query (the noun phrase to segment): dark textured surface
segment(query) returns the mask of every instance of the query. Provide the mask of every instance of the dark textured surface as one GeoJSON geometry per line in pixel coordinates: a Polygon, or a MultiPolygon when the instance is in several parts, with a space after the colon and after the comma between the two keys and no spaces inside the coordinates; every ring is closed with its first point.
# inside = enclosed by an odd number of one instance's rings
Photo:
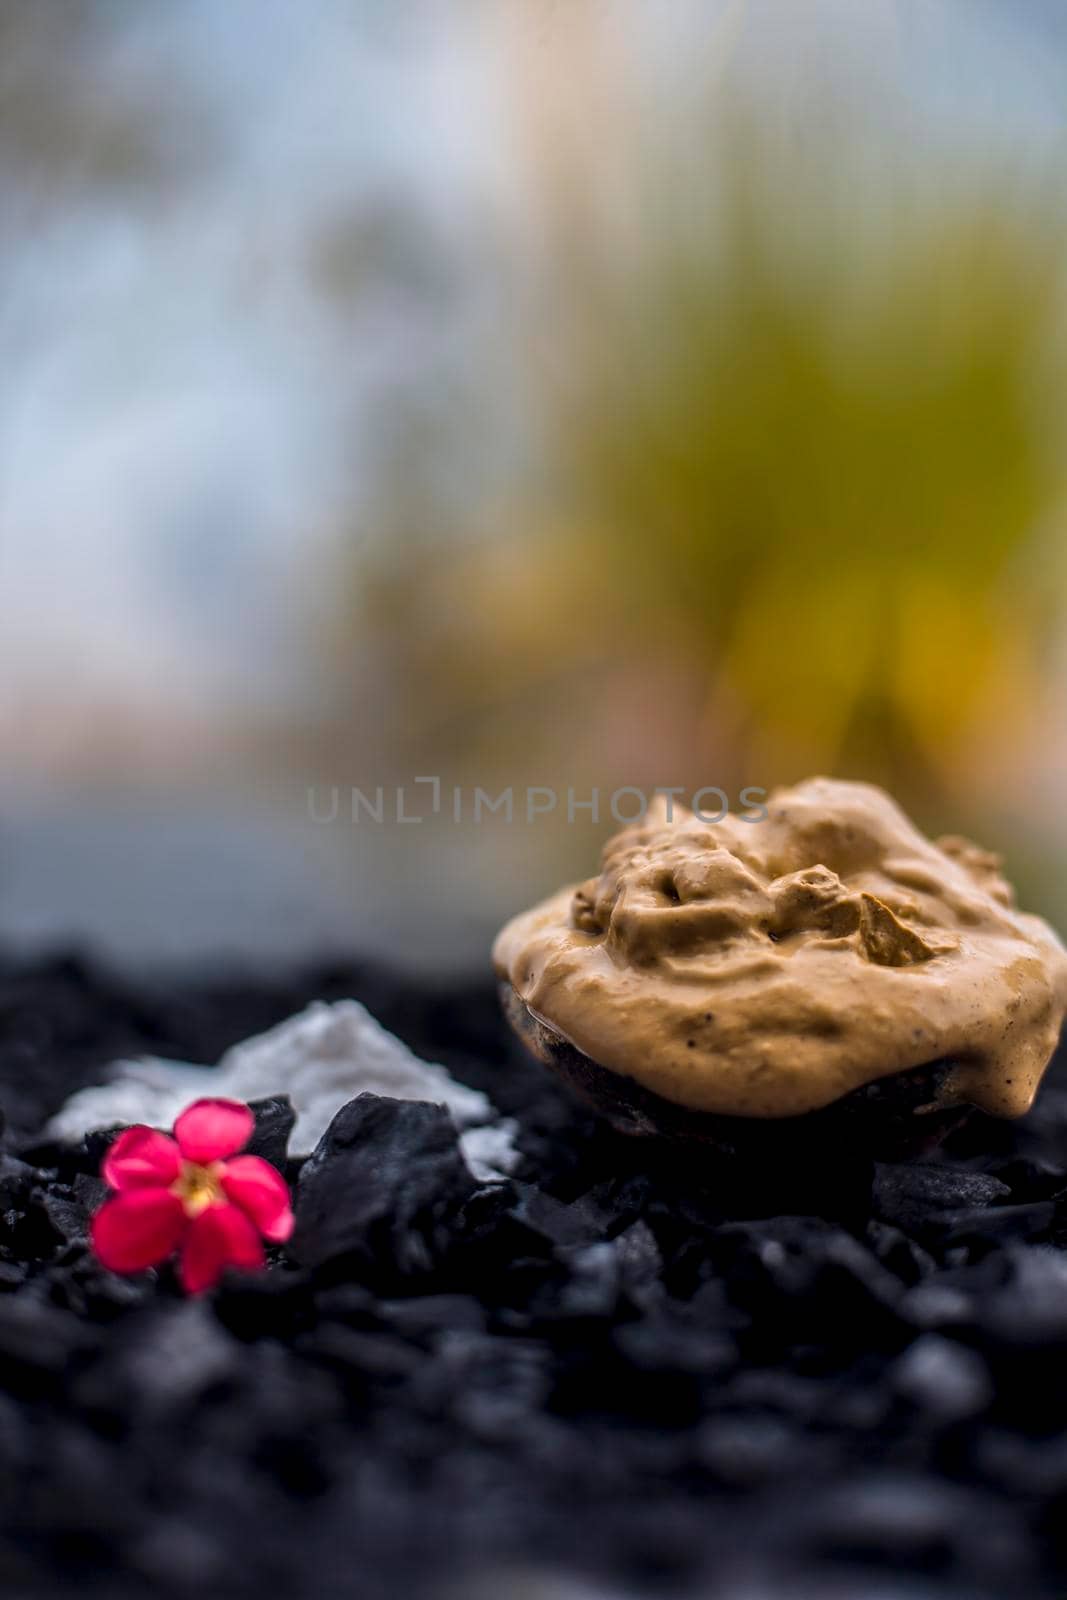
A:
{"type": "MultiPolygon", "coordinates": [[[[0,1092],[9,1123],[0,1175],[0,1567],[10,1594],[388,1596],[522,1594],[518,1573],[574,1574],[612,1590],[744,1597],[1057,1596],[1067,1591],[1067,1094],[1053,1079],[1032,1118],[1014,1127],[975,1121],[921,1165],[871,1164],[846,1148],[838,1164],[785,1163],[754,1182],[708,1155],[621,1137],[598,1125],[512,1043],[489,983],[436,993],[370,971],[313,971],[283,983],[225,978],[126,984],[72,961],[0,966],[0,1092]],[[39,1145],[43,1118],[114,1056],[139,1050],[203,1060],[318,997],[359,996],[386,1024],[519,1118],[524,1164],[511,1185],[490,1191],[472,1182],[439,1111],[369,1097],[345,1109],[304,1171],[293,1250],[261,1278],[230,1281],[210,1300],[182,1301],[169,1274],[122,1281],[95,1266],[84,1241],[103,1139],[66,1155],[39,1145]]],[[[260,1107],[260,1149],[281,1162],[285,1106],[260,1107]]]]}

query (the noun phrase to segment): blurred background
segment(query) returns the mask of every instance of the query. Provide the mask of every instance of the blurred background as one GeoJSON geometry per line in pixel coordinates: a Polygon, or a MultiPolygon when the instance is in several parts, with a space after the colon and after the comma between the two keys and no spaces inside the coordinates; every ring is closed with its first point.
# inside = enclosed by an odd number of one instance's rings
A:
{"type": "Polygon", "coordinates": [[[19,950],[78,939],[120,961],[284,960],[353,947],[435,967],[479,964],[501,918],[591,865],[611,820],[469,821],[351,822],[350,785],[428,811],[427,774],[467,790],[717,784],[731,795],[821,772],[883,781],[933,831],[965,831],[1002,852],[1026,902],[1066,926],[1067,258],[1067,12],[1044,0],[327,0],[309,9],[278,0],[36,0],[0,9],[0,941],[19,950]]]}

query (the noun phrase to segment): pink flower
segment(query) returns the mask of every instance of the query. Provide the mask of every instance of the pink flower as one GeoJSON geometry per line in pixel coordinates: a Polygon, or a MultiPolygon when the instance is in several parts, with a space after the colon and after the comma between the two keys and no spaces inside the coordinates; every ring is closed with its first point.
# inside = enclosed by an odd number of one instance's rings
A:
{"type": "Polygon", "coordinates": [[[204,1098],[189,1106],[175,1121],[172,1137],[145,1126],[132,1126],[119,1135],[103,1160],[101,1174],[113,1193],[92,1218],[91,1239],[96,1255],[106,1268],[119,1273],[135,1273],[159,1264],[180,1250],[180,1279],[187,1293],[199,1294],[214,1286],[228,1266],[250,1271],[264,1266],[263,1239],[279,1243],[289,1238],[294,1222],[288,1187],[276,1169],[260,1157],[238,1154],[254,1130],[254,1113],[240,1102],[204,1098]]]}

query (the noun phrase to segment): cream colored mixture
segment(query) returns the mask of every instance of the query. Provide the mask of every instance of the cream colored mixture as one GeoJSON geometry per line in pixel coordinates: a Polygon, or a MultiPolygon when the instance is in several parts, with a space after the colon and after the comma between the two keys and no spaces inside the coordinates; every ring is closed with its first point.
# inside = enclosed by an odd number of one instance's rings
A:
{"type": "Polygon", "coordinates": [[[957,1063],[942,1100],[969,1102],[996,1116],[1014,1117],[1028,1110],[1058,1038],[1067,1002],[1067,953],[1044,920],[1018,911],[995,857],[960,838],[926,839],[884,792],[870,785],[817,778],[771,794],[767,820],[748,822],[731,815],[711,825],[676,806],[668,823],[663,804],[606,844],[599,876],[555,895],[509,922],[495,940],[494,964],[534,1014],[596,1062],[689,1109],[754,1117],[789,1116],[820,1108],[867,1082],[941,1059],[957,1063]]]}

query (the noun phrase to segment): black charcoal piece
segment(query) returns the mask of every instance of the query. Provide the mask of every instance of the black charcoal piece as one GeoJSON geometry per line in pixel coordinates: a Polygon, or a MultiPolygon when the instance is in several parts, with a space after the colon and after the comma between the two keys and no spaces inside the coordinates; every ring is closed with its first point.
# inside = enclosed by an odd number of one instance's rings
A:
{"type": "Polygon", "coordinates": [[[993,1205],[1007,1200],[1011,1193],[1009,1186],[998,1178],[944,1164],[936,1165],[876,1163],[871,1205],[877,1215],[906,1228],[908,1222],[917,1218],[924,1219],[934,1212],[954,1211],[993,1205]]]}
{"type": "Polygon", "coordinates": [[[978,1353],[955,1342],[932,1334],[926,1334],[909,1346],[890,1369],[891,1386],[897,1395],[917,1407],[922,1416],[942,1422],[955,1421],[982,1411],[994,1397],[993,1385],[987,1365],[978,1353]]]}
{"type": "Polygon", "coordinates": [[[456,1128],[443,1106],[363,1094],[340,1110],[301,1172],[296,1196],[296,1226],[289,1252],[303,1266],[319,1266],[332,1258],[354,1254],[407,1274],[430,1268],[448,1220],[476,1186],[460,1152],[456,1128]]]}
{"type": "Polygon", "coordinates": [[[286,1165],[289,1138],[296,1120],[295,1112],[287,1095],[278,1095],[271,1098],[250,1102],[250,1108],[255,1114],[255,1130],[246,1148],[247,1153],[257,1155],[269,1162],[284,1173],[286,1165]]]}
{"type": "Polygon", "coordinates": [[[698,1446],[699,1457],[721,1483],[741,1488],[751,1488],[779,1476],[788,1475],[801,1459],[806,1459],[810,1453],[805,1450],[796,1430],[777,1418],[755,1414],[744,1416],[727,1416],[714,1419],[702,1430],[698,1446]]]}

